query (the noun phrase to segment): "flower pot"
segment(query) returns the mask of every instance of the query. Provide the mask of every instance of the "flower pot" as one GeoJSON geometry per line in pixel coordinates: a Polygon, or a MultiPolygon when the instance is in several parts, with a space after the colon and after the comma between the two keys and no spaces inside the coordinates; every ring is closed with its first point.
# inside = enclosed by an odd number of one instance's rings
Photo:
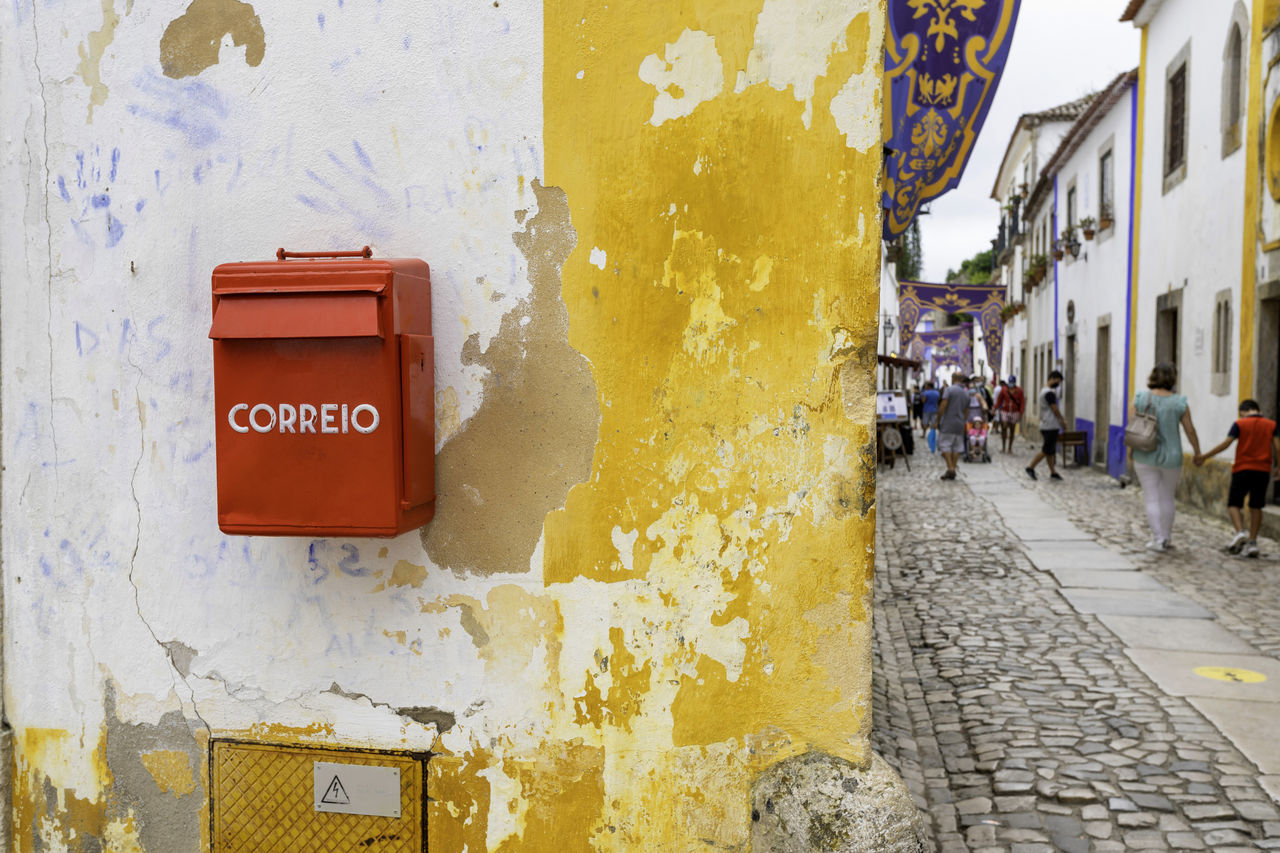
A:
{"type": "Polygon", "coordinates": [[[1053,256],[1055,261],[1059,261],[1063,260],[1065,254],[1064,250],[1058,249],[1053,250],[1053,256]]]}
{"type": "Polygon", "coordinates": [[[1112,227],[1113,223],[1113,219],[1106,217],[1100,218],[1099,227],[1102,230],[1106,230],[1112,227]]]}
{"type": "Polygon", "coordinates": [[[1082,229],[1084,237],[1086,241],[1091,241],[1094,237],[1095,231],[1092,229],[1082,229]]]}

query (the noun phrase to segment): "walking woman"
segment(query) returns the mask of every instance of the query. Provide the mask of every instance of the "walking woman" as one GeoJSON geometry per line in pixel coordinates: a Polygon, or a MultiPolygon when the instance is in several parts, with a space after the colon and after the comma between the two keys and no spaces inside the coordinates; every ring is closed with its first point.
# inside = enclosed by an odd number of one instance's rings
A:
{"type": "Polygon", "coordinates": [[[1200,448],[1186,396],[1173,393],[1177,380],[1177,370],[1172,363],[1163,362],[1156,365],[1147,381],[1148,390],[1137,394],[1134,399],[1130,415],[1131,420],[1140,412],[1155,415],[1158,423],[1158,439],[1156,449],[1148,451],[1132,451],[1132,462],[1142,488],[1152,537],[1145,547],[1159,553],[1172,547],[1170,541],[1175,509],[1175,491],[1181,472],[1183,457],[1180,428],[1185,431],[1194,455],[1200,455],[1200,448]]]}

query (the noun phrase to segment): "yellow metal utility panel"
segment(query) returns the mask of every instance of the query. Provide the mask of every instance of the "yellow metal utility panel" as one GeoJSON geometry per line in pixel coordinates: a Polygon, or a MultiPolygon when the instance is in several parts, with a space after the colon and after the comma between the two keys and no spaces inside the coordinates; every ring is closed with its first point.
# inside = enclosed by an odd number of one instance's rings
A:
{"type": "Polygon", "coordinates": [[[212,853],[297,853],[303,851],[394,853],[422,853],[425,849],[425,754],[344,750],[224,741],[214,741],[211,758],[212,853]],[[314,797],[314,769],[317,762],[393,768],[400,770],[400,817],[318,812],[314,797]]]}

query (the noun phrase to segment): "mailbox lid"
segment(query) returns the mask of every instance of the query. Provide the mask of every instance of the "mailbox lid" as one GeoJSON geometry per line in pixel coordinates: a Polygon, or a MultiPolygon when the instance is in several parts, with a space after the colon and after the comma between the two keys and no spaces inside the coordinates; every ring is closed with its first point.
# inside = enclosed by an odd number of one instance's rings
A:
{"type": "Polygon", "coordinates": [[[405,332],[424,335],[431,335],[430,269],[426,261],[414,258],[339,258],[335,259],[297,259],[225,263],[215,267],[212,276],[214,315],[223,297],[256,294],[307,292],[311,293],[377,290],[388,297],[383,335],[405,332]]]}

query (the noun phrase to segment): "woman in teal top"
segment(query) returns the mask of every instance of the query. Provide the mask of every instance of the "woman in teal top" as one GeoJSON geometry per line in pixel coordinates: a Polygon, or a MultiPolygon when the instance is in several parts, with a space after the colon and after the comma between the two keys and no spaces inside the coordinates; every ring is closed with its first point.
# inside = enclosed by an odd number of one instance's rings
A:
{"type": "Polygon", "coordinates": [[[1175,509],[1175,491],[1181,472],[1183,457],[1180,428],[1185,431],[1194,454],[1199,455],[1200,451],[1197,434],[1191,419],[1187,397],[1172,392],[1177,380],[1177,369],[1168,362],[1156,365],[1148,380],[1148,390],[1137,394],[1134,399],[1130,415],[1132,420],[1138,412],[1154,414],[1158,422],[1158,439],[1156,449],[1149,451],[1132,451],[1132,462],[1143,492],[1152,539],[1146,546],[1149,550],[1164,551],[1171,547],[1170,539],[1175,509]]]}

